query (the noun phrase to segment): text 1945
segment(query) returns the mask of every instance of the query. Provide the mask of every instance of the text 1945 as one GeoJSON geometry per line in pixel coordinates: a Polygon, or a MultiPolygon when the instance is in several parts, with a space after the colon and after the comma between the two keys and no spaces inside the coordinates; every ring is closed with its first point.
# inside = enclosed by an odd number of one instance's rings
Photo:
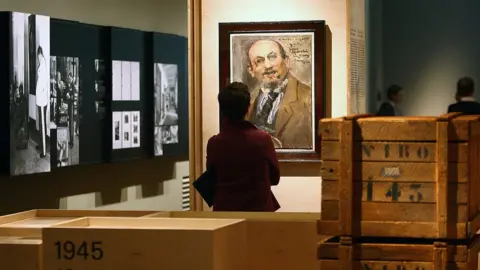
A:
{"type": "Polygon", "coordinates": [[[104,252],[102,246],[102,242],[98,241],[91,242],[83,241],[79,243],[75,243],[72,241],[58,241],[54,243],[57,253],[57,260],[72,260],[76,258],[80,258],[86,260],[90,259],[95,260],[101,260],[104,256],[104,252]]]}

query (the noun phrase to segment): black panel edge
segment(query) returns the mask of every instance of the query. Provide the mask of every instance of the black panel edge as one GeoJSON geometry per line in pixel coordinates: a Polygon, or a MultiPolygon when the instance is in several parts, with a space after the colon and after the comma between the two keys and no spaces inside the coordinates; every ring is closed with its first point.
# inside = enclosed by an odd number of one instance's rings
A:
{"type": "Polygon", "coordinates": [[[106,114],[105,120],[106,120],[105,128],[104,137],[104,159],[108,162],[112,162],[113,157],[112,132],[112,72],[112,55],[111,51],[112,39],[112,27],[105,28],[105,33],[104,37],[105,39],[102,43],[102,53],[106,56],[104,60],[105,68],[105,98],[104,102],[106,114]]]}
{"type": "Polygon", "coordinates": [[[3,102],[0,107],[0,114],[2,117],[0,121],[2,124],[2,132],[0,132],[0,174],[10,177],[11,173],[11,162],[10,158],[11,150],[11,137],[12,135],[10,119],[11,113],[10,105],[11,99],[11,82],[13,75],[13,56],[12,23],[12,12],[0,12],[0,24],[4,26],[0,32],[0,40],[3,40],[1,47],[1,51],[7,52],[8,57],[8,61],[0,61],[0,76],[1,88],[4,89],[0,98],[3,102]]]}
{"type": "Polygon", "coordinates": [[[150,124],[144,129],[147,133],[145,137],[146,143],[150,146],[148,151],[148,155],[150,158],[154,157],[154,112],[155,114],[154,106],[155,102],[153,97],[154,97],[154,47],[154,32],[146,32],[145,35],[145,61],[144,65],[145,75],[146,82],[144,91],[146,92],[146,96],[152,97],[145,103],[146,107],[144,109],[144,115],[148,115],[150,118],[149,120],[150,124]]]}

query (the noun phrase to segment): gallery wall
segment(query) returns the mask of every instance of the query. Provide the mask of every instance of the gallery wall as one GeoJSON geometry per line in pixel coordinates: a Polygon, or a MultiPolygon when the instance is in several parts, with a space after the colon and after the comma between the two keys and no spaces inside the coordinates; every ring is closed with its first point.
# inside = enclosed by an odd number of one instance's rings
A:
{"type": "MultiPolygon", "coordinates": [[[[165,157],[124,162],[113,164],[85,165],[62,169],[53,173],[48,173],[10,178],[0,177],[0,214],[9,213],[34,208],[84,209],[89,208],[125,209],[180,210],[182,206],[182,178],[189,176],[188,165],[188,157],[173,159],[165,157]]],[[[61,1],[57,0],[41,1],[35,1],[20,0],[0,3],[1,10],[8,10],[46,15],[53,17],[79,21],[92,24],[114,26],[187,36],[187,1],[169,0],[154,1],[140,0],[134,2],[121,0],[117,1],[61,1]]]]}
{"type": "MultiPolygon", "coordinates": [[[[346,1],[336,1],[326,0],[316,1],[308,0],[286,1],[281,2],[270,0],[260,1],[250,0],[238,1],[202,0],[202,81],[203,123],[203,147],[205,152],[207,142],[210,137],[218,133],[219,129],[218,114],[219,110],[217,100],[219,75],[218,38],[218,23],[223,22],[251,22],[274,21],[325,20],[330,30],[332,40],[331,73],[331,87],[332,117],[345,115],[347,111],[347,69],[346,56],[347,46],[346,26],[347,22],[346,13],[346,1]]],[[[290,175],[282,177],[279,185],[272,188],[282,207],[279,211],[298,212],[320,212],[321,180],[319,176],[320,168],[318,163],[306,164],[281,169],[283,175],[290,175]]]]}
{"type": "Polygon", "coordinates": [[[383,28],[376,31],[383,31],[375,35],[382,35],[383,57],[383,89],[391,83],[395,83],[405,87],[403,113],[407,115],[436,115],[446,112],[448,104],[454,102],[456,82],[461,76],[472,76],[477,83],[477,98],[480,98],[480,64],[480,36],[478,32],[478,26],[480,22],[480,2],[472,0],[443,1],[433,0],[418,1],[414,0],[391,0],[387,1],[375,0],[375,2],[383,2],[382,23],[383,28]]]}

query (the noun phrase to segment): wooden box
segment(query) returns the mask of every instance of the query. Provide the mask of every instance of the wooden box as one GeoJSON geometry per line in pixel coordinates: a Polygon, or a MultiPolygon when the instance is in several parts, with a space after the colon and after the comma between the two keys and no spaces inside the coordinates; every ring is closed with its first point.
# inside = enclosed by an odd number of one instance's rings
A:
{"type": "Polygon", "coordinates": [[[10,231],[12,236],[16,236],[19,232],[23,237],[41,237],[41,228],[47,227],[67,221],[89,216],[92,217],[140,217],[154,213],[158,213],[155,211],[134,211],[98,210],[67,210],[45,209],[39,209],[35,210],[31,210],[3,216],[0,216],[0,229],[4,229],[10,231]]]}
{"type": "Polygon", "coordinates": [[[41,270],[41,252],[42,242],[40,237],[33,237],[23,236],[20,231],[16,236],[12,236],[10,231],[0,228],[0,269],[11,270],[41,270]]]}
{"type": "Polygon", "coordinates": [[[320,122],[320,130],[322,137],[322,217],[318,224],[319,234],[328,235],[363,236],[408,237],[458,239],[472,237],[480,227],[479,209],[480,203],[480,116],[463,116],[456,113],[436,117],[379,117],[357,116],[333,119],[325,119],[320,122]]]}
{"type": "Polygon", "coordinates": [[[45,270],[64,269],[93,269],[138,270],[156,270],[160,269],[177,270],[246,270],[246,224],[244,220],[236,219],[182,219],[160,218],[92,218],[80,219],[43,229],[43,261],[45,270]]]}
{"type": "Polygon", "coordinates": [[[150,215],[152,217],[193,218],[210,218],[245,219],[247,223],[247,237],[248,249],[247,253],[248,261],[248,269],[253,270],[263,270],[267,269],[284,270],[300,269],[303,270],[318,270],[318,263],[316,259],[316,250],[318,242],[318,237],[316,231],[316,223],[319,218],[319,213],[278,213],[244,212],[212,212],[208,211],[202,212],[184,211],[182,212],[167,212],[150,215]]]}
{"type": "Polygon", "coordinates": [[[319,244],[318,249],[318,257],[321,270],[402,270],[477,270],[480,237],[478,235],[470,240],[456,240],[449,242],[441,242],[424,238],[410,239],[403,241],[401,239],[375,238],[364,237],[353,244],[350,237],[335,237],[327,239],[319,244]]]}
{"type": "Polygon", "coordinates": [[[13,270],[42,270],[41,258],[42,242],[41,232],[42,228],[51,226],[79,218],[85,216],[114,216],[137,217],[153,213],[152,211],[114,211],[92,210],[32,210],[0,217],[0,269],[13,270]]]}

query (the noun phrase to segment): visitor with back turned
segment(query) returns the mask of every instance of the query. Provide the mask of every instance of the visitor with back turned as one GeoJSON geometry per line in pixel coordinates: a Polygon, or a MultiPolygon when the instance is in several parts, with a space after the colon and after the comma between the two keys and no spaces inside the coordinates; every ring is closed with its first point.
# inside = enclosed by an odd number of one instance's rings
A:
{"type": "Polygon", "coordinates": [[[207,170],[213,172],[216,179],[213,203],[213,211],[250,211],[273,212],[281,208],[271,190],[271,186],[279,183],[280,174],[279,165],[271,136],[267,133],[258,129],[245,119],[249,109],[251,96],[248,88],[244,83],[234,82],[218,93],[218,99],[222,120],[220,133],[210,138],[207,145],[207,170]]]}
{"type": "Polygon", "coordinates": [[[449,105],[448,110],[449,113],[454,112],[460,112],[466,114],[480,114],[480,103],[476,102],[474,96],[474,80],[469,77],[463,77],[457,82],[456,103],[449,105]]]}
{"type": "Polygon", "coordinates": [[[387,100],[384,102],[382,104],[376,115],[379,116],[401,116],[401,114],[398,109],[398,105],[401,103],[402,99],[402,87],[401,87],[397,85],[391,85],[387,90],[387,100]]]}

